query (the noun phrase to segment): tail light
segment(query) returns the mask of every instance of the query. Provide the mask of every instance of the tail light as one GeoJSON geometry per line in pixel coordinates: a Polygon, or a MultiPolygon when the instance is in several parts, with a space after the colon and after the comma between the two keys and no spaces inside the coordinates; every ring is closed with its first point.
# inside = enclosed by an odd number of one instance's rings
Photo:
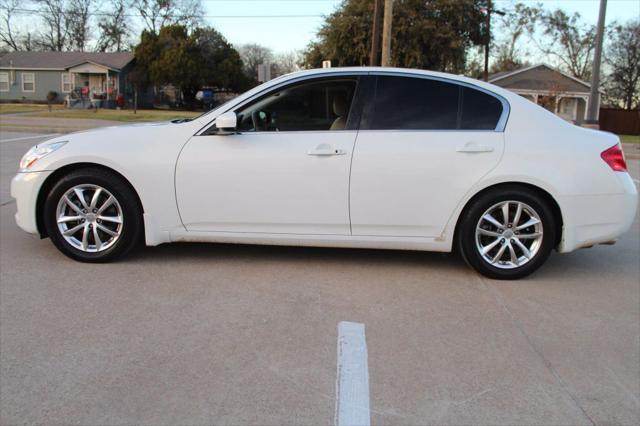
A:
{"type": "Polygon", "coordinates": [[[601,153],[601,158],[610,166],[612,170],[620,172],[626,172],[627,168],[625,158],[620,144],[616,144],[601,153]]]}

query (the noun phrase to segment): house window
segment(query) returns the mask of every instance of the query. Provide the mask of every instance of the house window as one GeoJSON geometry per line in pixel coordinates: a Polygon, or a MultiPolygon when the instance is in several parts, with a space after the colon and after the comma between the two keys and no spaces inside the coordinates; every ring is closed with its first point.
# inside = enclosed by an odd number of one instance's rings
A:
{"type": "Polygon", "coordinates": [[[0,75],[0,92],[5,92],[9,91],[9,73],[5,72],[1,72],[0,75]]]}
{"type": "Polygon", "coordinates": [[[62,74],[61,75],[61,79],[62,83],[61,86],[61,90],[64,94],[65,93],[71,92],[72,89],[71,76],[69,73],[64,73],[62,74]]]}
{"type": "Polygon", "coordinates": [[[34,73],[22,73],[22,91],[25,92],[35,92],[35,77],[34,73]]]}

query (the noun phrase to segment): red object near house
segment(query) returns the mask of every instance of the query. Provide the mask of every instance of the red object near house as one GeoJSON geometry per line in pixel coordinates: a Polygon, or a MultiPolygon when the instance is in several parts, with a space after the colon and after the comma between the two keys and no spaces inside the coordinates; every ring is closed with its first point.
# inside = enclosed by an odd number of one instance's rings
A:
{"type": "Polygon", "coordinates": [[[124,105],[124,97],[122,94],[118,94],[116,98],[116,105],[119,107],[123,107],[124,105]]]}

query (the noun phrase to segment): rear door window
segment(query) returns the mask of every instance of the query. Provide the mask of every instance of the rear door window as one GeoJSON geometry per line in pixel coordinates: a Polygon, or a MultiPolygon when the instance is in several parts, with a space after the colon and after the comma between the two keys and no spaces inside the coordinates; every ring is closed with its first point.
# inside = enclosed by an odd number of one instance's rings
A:
{"type": "Polygon", "coordinates": [[[374,130],[416,130],[420,129],[431,130],[445,130],[456,129],[459,91],[457,85],[429,79],[389,76],[378,76],[374,91],[374,105],[367,121],[368,128],[374,130]]]}
{"type": "Polygon", "coordinates": [[[377,76],[372,92],[373,103],[369,105],[361,128],[372,130],[492,130],[496,128],[503,111],[502,102],[497,98],[481,91],[457,84],[433,79],[396,76],[377,76]]]}

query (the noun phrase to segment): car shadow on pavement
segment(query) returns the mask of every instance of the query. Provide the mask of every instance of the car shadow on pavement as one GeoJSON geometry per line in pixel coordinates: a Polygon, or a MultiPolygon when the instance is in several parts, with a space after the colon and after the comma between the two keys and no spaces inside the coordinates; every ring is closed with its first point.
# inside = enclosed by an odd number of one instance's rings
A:
{"type": "MultiPolygon", "coordinates": [[[[242,262],[279,263],[286,262],[293,267],[313,262],[319,265],[362,266],[385,266],[419,268],[425,268],[425,271],[443,273],[454,271],[472,271],[457,252],[449,253],[402,250],[307,247],[256,245],[213,243],[173,243],[152,247],[139,247],[119,262],[140,264],[155,263],[225,261],[242,262]]],[[[582,276],[586,279],[596,276],[605,276],[609,273],[617,274],[626,262],[619,255],[620,246],[597,246],[593,248],[578,250],[572,253],[560,254],[554,251],[545,265],[532,275],[530,279],[557,282],[565,277],[576,279],[582,276]],[[616,258],[621,261],[621,265],[612,264],[611,260],[616,258]]],[[[488,281],[494,281],[487,278],[482,278],[488,281]]]]}
{"type": "Polygon", "coordinates": [[[457,268],[466,266],[462,258],[457,253],[448,253],[395,250],[343,248],[304,247],[209,243],[173,243],[152,247],[139,247],[122,261],[142,263],[149,262],[195,260],[205,260],[209,259],[224,260],[273,262],[307,262],[311,260],[319,262],[332,262],[360,264],[383,263],[391,264],[424,265],[446,268],[457,268]]]}
{"type": "MultiPolygon", "coordinates": [[[[139,247],[116,263],[136,264],[143,265],[148,264],[198,262],[281,263],[286,263],[292,267],[304,267],[311,262],[323,267],[335,266],[348,267],[385,267],[422,268],[429,274],[470,273],[486,281],[500,282],[476,275],[458,253],[447,253],[399,250],[303,247],[210,243],[172,243],[153,247],[139,247]]],[[[623,270],[628,268],[630,259],[622,259],[634,255],[629,252],[620,257],[620,246],[614,247],[599,246],[566,254],[552,253],[547,263],[530,277],[518,282],[546,282],[557,284],[564,279],[587,280],[599,277],[604,280],[607,276],[624,275],[623,270]],[[612,258],[618,261],[612,263],[612,258]]]]}

